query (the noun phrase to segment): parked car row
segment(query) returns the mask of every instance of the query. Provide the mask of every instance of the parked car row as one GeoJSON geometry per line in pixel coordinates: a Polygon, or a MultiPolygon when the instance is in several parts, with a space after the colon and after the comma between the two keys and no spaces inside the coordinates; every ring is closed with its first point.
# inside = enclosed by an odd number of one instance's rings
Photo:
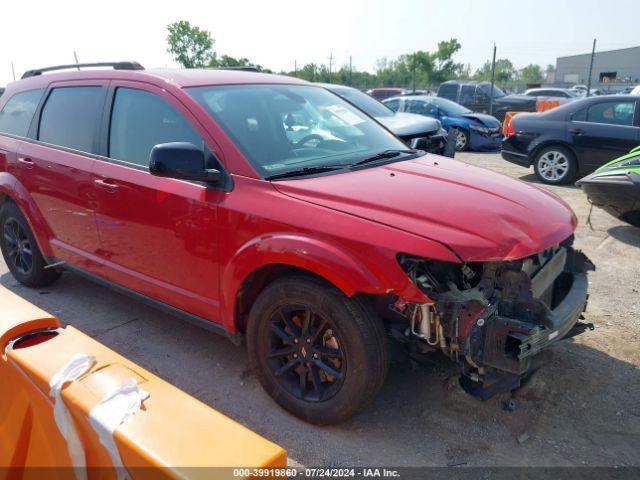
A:
{"type": "Polygon", "coordinates": [[[500,121],[491,116],[474,112],[454,102],[439,97],[425,96],[414,96],[412,97],[396,97],[388,99],[383,102],[387,107],[396,112],[417,114],[438,120],[450,135],[455,135],[456,141],[455,146],[457,151],[474,150],[496,150],[500,148],[502,138],[500,121]]]}
{"type": "Polygon", "coordinates": [[[354,105],[384,125],[411,147],[432,153],[443,154],[447,139],[447,130],[443,129],[443,124],[438,120],[413,113],[399,112],[391,108],[357,89],[345,86],[332,84],[320,84],[326,88],[354,105]]]}

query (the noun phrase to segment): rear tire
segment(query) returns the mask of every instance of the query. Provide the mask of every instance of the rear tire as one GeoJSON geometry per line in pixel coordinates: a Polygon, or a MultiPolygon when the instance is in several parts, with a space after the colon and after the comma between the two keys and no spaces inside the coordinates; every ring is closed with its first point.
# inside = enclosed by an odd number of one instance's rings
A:
{"type": "Polygon", "coordinates": [[[320,425],[339,423],[359,412],[373,399],[385,380],[389,364],[387,341],[382,321],[366,302],[346,296],[333,286],[313,277],[301,275],[282,278],[269,285],[260,293],[251,310],[247,333],[247,344],[250,363],[260,382],[272,398],[287,411],[308,422],[320,425]]]}
{"type": "Polygon", "coordinates": [[[28,287],[35,288],[46,286],[56,281],[61,273],[55,269],[45,269],[47,263],[41,253],[35,238],[25,217],[15,203],[7,200],[0,211],[0,247],[4,260],[13,276],[21,283],[28,287]]]}
{"type": "Polygon", "coordinates": [[[536,155],[533,163],[536,176],[544,183],[552,185],[566,184],[575,180],[577,173],[577,163],[575,157],[571,151],[565,147],[558,145],[551,145],[540,150],[536,155]]]}

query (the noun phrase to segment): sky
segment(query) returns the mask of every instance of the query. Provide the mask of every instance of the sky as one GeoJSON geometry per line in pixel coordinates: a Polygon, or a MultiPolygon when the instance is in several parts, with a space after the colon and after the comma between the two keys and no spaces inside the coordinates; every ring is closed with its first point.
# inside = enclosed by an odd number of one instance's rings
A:
{"type": "Polygon", "coordinates": [[[439,41],[455,38],[463,45],[455,60],[470,65],[474,70],[490,58],[494,42],[498,50],[498,58],[509,58],[519,69],[533,62],[541,65],[554,64],[556,57],[590,52],[594,38],[598,38],[597,51],[640,45],[640,31],[637,27],[637,0],[620,0],[610,3],[599,0],[537,0],[533,2],[498,0],[475,1],[467,0],[444,1],[396,0],[340,0],[308,1],[272,0],[180,1],[112,0],[106,2],[63,0],[5,0],[0,8],[0,87],[13,80],[12,61],[18,78],[27,69],[74,62],[73,51],[77,53],[80,62],[135,60],[148,68],[177,66],[166,51],[166,25],[184,19],[209,31],[214,39],[216,52],[249,59],[273,70],[293,70],[295,60],[299,66],[310,62],[328,64],[330,55],[334,56],[334,65],[348,64],[350,55],[356,70],[374,70],[377,59],[390,58],[417,50],[435,50],[439,41]]]}

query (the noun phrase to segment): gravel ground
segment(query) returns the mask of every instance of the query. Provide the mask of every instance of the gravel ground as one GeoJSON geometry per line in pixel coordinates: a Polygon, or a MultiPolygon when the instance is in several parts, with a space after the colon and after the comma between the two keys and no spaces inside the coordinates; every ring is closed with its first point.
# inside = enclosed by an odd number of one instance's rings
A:
{"type": "MultiPolygon", "coordinates": [[[[640,325],[640,230],[624,224],[596,209],[591,216],[593,229],[585,224],[590,207],[579,188],[569,187],[550,187],[570,204],[580,220],[575,243],[597,264],[597,272],[590,274],[591,298],[586,317],[597,329],[561,343],[545,352],[547,363],[516,396],[519,406],[514,412],[503,411],[502,404],[511,397],[504,395],[483,403],[465,394],[457,385],[456,370],[444,360],[429,366],[416,366],[404,361],[393,365],[387,383],[373,404],[363,413],[343,425],[317,428],[293,418],[273,403],[250,372],[245,351],[221,337],[206,332],[72,274],[65,274],[59,282],[42,292],[19,286],[0,259],[0,283],[103,343],[236,420],[286,448],[293,462],[309,466],[346,465],[430,466],[457,465],[480,466],[640,466],[640,325]]],[[[464,153],[458,159],[528,181],[536,181],[532,173],[503,161],[498,154],[464,153]]]]}

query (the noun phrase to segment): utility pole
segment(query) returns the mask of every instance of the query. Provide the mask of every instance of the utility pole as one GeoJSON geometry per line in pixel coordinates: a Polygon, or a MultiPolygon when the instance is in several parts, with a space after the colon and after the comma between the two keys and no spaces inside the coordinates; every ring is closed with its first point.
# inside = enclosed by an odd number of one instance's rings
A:
{"type": "Polygon", "coordinates": [[[416,56],[415,51],[412,57],[412,82],[413,94],[417,93],[416,92],[416,56]]]}
{"type": "MultiPolygon", "coordinates": [[[[75,60],[76,65],[80,64],[79,63],[76,51],[74,50],[73,52],[75,60]]],[[[77,68],[78,72],[80,69],[79,65],[77,68]]]]}
{"type": "Polygon", "coordinates": [[[331,83],[332,73],[332,69],[333,57],[332,52],[330,52],[329,63],[329,83],[331,83]]]}
{"type": "Polygon", "coordinates": [[[496,45],[494,42],[493,55],[491,71],[491,88],[489,102],[489,115],[493,115],[493,98],[494,94],[495,74],[496,52],[496,45]]]}
{"type": "Polygon", "coordinates": [[[298,59],[294,60],[294,77],[297,77],[297,60],[298,59]]]}
{"type": "Polygon", "coordinates": [[[14,82],[16,80],[14,64],[12,60],[11,62],[11,65],[13,77],[14,82]]]}
{"type": "Polygon", "coordinates": [[[591,85],[592,73],[594,61],[595,52],[596,44],[596,40],[594,37],[592,51],[590,62],[590,63],[587,86],[587,91],[586,96],[589,97],[591,92],[591,85]]]}
{"type": "Polygon", "coordinates": [[[352,82],[352,56],[350,56],[349,59],[349,70],[348,85],[351,86],[352,82]]]}

